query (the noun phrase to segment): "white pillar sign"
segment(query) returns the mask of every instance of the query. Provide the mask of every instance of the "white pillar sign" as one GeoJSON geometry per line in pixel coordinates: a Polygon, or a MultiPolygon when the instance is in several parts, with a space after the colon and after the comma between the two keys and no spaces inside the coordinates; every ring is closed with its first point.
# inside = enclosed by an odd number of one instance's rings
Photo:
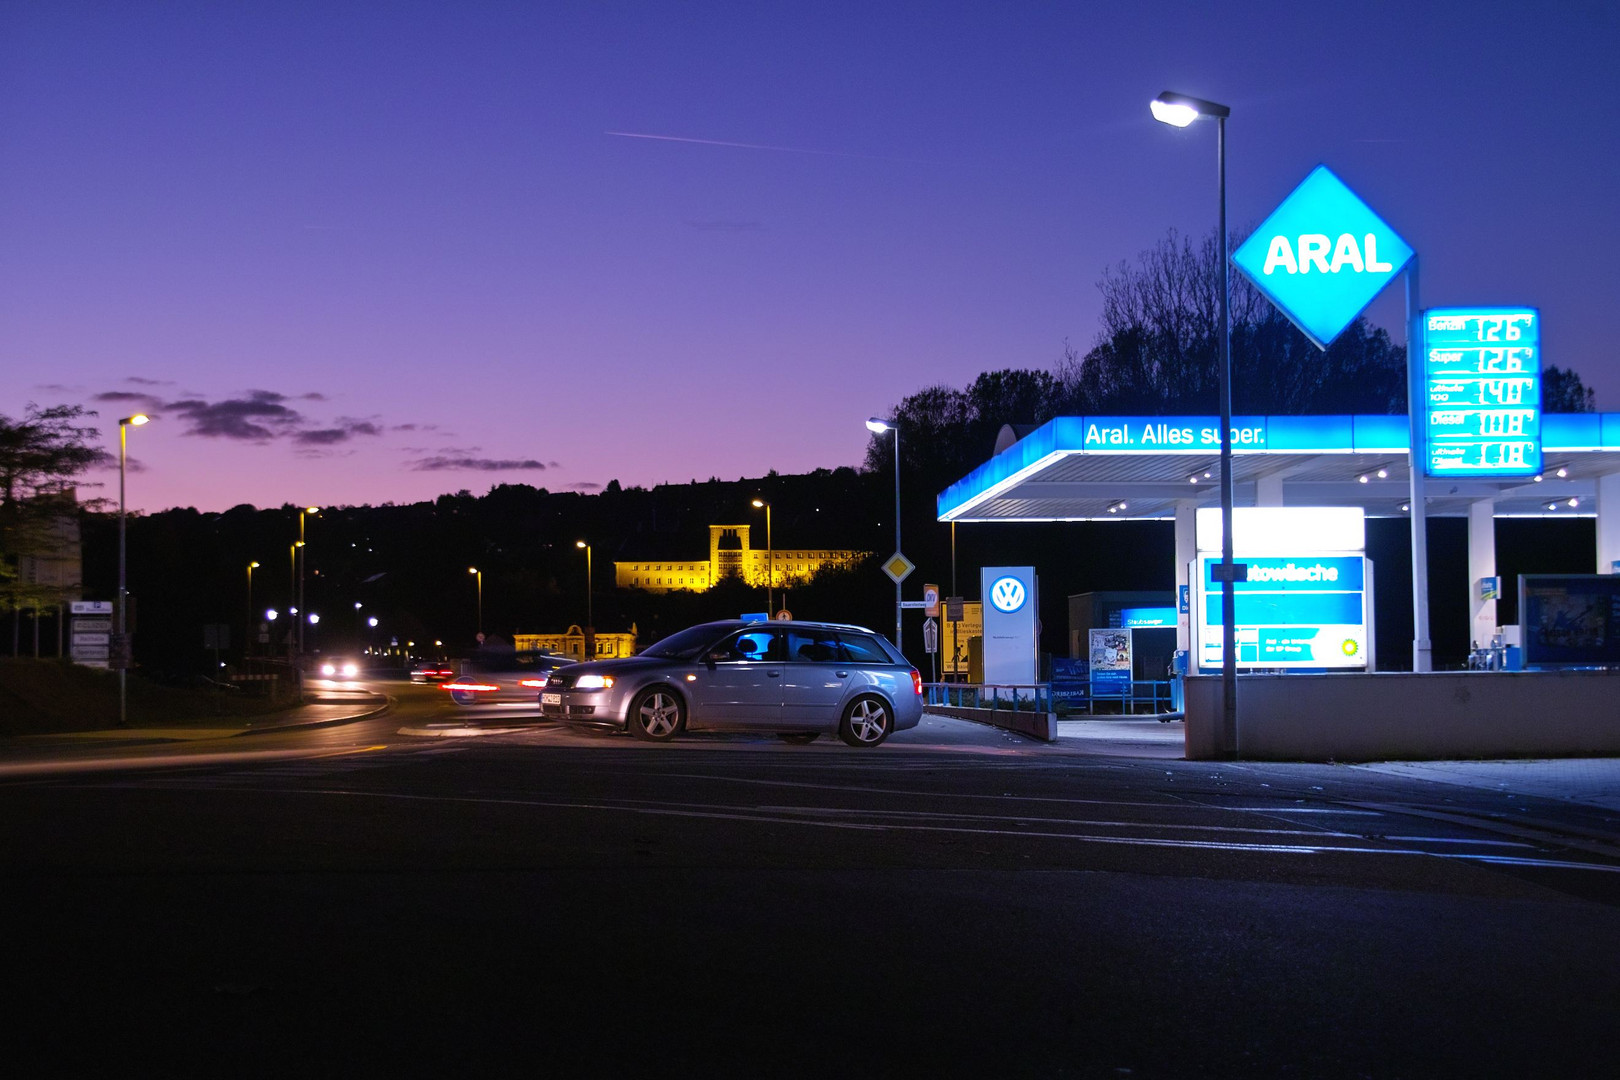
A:
{"type": "Polygon", "coordinates": [[[985,684],[1028,685],[1038,682],[1038,604],[1034,567],[985,567],[981,569],[981,594],[983,598],[983,663],[985,684]]]}

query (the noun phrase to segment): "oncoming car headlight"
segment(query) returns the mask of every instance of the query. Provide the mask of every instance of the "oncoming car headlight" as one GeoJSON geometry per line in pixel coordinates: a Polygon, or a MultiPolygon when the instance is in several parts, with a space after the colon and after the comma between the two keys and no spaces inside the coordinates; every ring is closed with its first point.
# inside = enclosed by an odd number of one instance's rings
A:
{"type": "Polygon", "coordinates": [[[611,676],[592,674],[587,674],[579,677],[575,683],[575,689],[586,690],[612,688],[614,680],[611,676]]]}
{"type": "Polygon", "coordinates": [[[334,676],[337,672],[336,665],[330,662],[322,664],[321,673],[326,676],[334,676]]]}

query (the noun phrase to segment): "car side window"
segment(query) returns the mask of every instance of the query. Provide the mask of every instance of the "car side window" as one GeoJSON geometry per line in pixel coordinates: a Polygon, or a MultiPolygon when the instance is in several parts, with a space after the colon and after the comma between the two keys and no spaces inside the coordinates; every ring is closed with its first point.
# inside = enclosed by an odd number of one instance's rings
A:
{"type": "Polygon", "coordinates": [[[783,656],[783,633],[772,630],[748,630],[727,639],[714,647],[708,656],[716,662],[771,661],[781,662],[783,656]]]}
{"type": "Polygon", "coordinates": [[[837,636],[840,647],[839,659],[857,663],[890,665],[894,662],[882,649],[875,640],[865,635],[840,632],[837,636]]]}
{"type": "Polygon", "coordinates": [[[827,631],[805,630],[790,630],[787,635],[787,657],[790,662],[825,663],[835,662],[840,659],[838,641],[834,634],[827,631]]]}

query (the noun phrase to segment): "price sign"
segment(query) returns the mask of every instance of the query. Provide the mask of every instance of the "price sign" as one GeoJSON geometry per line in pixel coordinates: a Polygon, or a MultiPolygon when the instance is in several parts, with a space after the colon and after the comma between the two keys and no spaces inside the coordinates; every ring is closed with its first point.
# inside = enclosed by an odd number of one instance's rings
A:
{"type": "Polygon", "coordinates": [[[1528,308],[1471,308],[1467,309],[1432,309],[1424,313],[1425,469],[1430,477],[1528,476],[1542,471],[1539,312],[1528,308]]]}

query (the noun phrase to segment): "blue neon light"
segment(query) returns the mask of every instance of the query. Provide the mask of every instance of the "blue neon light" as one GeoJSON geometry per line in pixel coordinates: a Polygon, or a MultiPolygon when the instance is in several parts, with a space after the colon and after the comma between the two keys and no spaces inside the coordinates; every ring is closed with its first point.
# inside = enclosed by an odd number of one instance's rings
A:
{"type": "Polygon", "coordinates": [[[1175,627],[1179,621],[1176,607],[1139,607],[1139,608],[1122,608],[1119,613],[1121,627],[1128,628],[1175,627]]]}
{"type": "Polygon", "coordinates": [[[1541,370],[1538,311],[1527,308],[1453,308],[1427,310],[1423,316],[1423,350],[1425,385],[1425,472],[1432,477],[1528,476],[1542,471],[1541,370]]]}
{"type": "MultiPolygon", "coordinates": [[[[1207,416],[1121,417],[1114,416],[1056,417],[950,486],[936,498],[939,519],[948,520],[985,499],[987,494],[1051,459],[1072,454],[1181,454],[1192,457],[1218,454],[1218,445],[1206,446],[1200,441],[1190,446],[1146,441],[1145,430],[1149,424],[1218,431],[1218,418],[1207,416]],[[1130,438],[1117,444],[1100,438],[1087,441],[1087,432],[1094,425],[1099,429],[1129,428],[1130,438]]],[[[1234,442],[1235,454],[1296,453],[1406,455],[1408,448],[1408,419],[1403,415],[1352,415],[1234,417],[1235,430],[1259,430],[1248,443],[1234,442]]],[[[1542,418],[1542,442],[1546,451],[1620,450],[1620,413],[1548,414],[1542,418]]]]}
{"type": "Polygon", "coordinates": [[[1321,164],[1300,183],[1232,256],[1232,262],[1318,347],[1325,349],[1406,265],[1414,254],[1410,246],[1331,170],[1321,164]]]}

